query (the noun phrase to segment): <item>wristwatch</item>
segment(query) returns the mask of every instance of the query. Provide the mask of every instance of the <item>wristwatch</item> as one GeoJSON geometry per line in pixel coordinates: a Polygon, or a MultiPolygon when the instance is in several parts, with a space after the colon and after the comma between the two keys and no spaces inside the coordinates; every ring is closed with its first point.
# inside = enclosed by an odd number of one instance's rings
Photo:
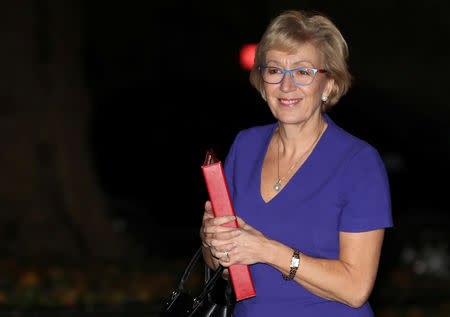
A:
{"type": "Polygon", "coordinates": [[[292,280],[295,276],[296,273],[299,266],[300,260],[299,251],[295,249],[294,250],[293,255],[291,259],[290,270],[290,271],[289,275],[282,274],[282,277],[286,280],[292,280]]]}

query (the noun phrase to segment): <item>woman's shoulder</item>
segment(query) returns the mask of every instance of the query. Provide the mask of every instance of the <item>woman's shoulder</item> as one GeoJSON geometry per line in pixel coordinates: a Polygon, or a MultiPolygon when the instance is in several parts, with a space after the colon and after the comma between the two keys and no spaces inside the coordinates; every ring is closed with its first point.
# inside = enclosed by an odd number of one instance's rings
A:
{"type": "Polygon", "coordinates": [[[271,124],[255,126],[241,130],[238,134],[235,140],[239,140],[241,142],[246,142],[244,143],[250,142],[265,141],[268,136],[272,134],[277,125],[278,124],[274,123],[271,124]]]}
{"type": "Polygon", "coordinates": [[[255,126],[240,131],[237,135],[230,149],[227,159],[228,162],[234,161],[245,162],[244,165],[247,166],[251,162],[256,162],[261,155],[263,155],[265,149],[277,125],[278,124],[266,124],[268,125],[255,126]]]}
{"type": "Polygon", "coordinates": [[[329,138],[329,143],[335,152],[336,153],[341,153],[347,157],[351,157],[362,151],[372,152],[374,155],[378,155],[377,150],[370,144],[366,141],[350,133],[335,123],[328,117],[327,120],[330,129],[329,138]]]}
{"type": "Polygon", "coordinates": [[[278,123],[273,123],[269,124],[256,126],[254,126],[241,130],[239,134],[246,135],[244,136],[251,137],[257,137],[271,132],[276,128],[277,124],[278,123]]]}
{"type": "Polygon", "coordinates": [[[345,177],[354,172],[364,174],[366,170],[376,170],[383,174],[385,169],[383,160],[377,149],[366,141],[348,132],[344,129],[335,124],[332,120],[328,118],[329,130],[327,141],[323,151],[321,159],[325,161],[327,165],[337,172],[342,172],[345,177]],[[328,160],[332,157],[332,161],[328,160]]]}

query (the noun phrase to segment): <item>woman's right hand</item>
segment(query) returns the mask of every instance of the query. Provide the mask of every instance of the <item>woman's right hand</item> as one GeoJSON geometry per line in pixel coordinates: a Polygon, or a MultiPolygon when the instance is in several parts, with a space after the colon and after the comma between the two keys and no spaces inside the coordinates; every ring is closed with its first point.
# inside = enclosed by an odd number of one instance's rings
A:
{"type": "Polygon", "coordinates": [[[227,227],[222,225],[235,220],[235,216],[214,217],[211,202],[207,201],[205,204],[205,209],[202,224],[200,231],[200,235],[204,248],[209,249],[210,253],[216,260],[225,257],[225,252],[229,252],[236,246],[231,240],[240,234],[239,228],[227,227]]]}

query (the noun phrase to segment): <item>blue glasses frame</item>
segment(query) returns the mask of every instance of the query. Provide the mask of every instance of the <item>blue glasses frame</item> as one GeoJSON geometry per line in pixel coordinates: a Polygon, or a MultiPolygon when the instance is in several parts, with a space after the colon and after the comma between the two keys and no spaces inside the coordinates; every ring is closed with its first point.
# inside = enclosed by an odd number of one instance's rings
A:
{"type": "Polygon", "coordinates": [[[289,73],[293,82],[297,85],[306,86],[312,84],[314,80],[317,73],[327,73],[327,70],[323,69],[310,68],[306,67],[297,68],[289,70],[285,70],[281,68],[272,66],[260,66],[259,68],[263,81],[269,84],[277,84],[281,83],[284,79],[286,73],[289,73]],[[314,73],[313,77],[310,83],[306,84],[300,84],[296,82],[295,81],[292,72],[298,70],[302,70],[300,69],[308,70],[312,70],[314,73]],[[263,70],[267,68],[271,68],[281,70],[283,73],[282,77],[280,81],[275,83],[268,82],[264,79],[263,70]]]}

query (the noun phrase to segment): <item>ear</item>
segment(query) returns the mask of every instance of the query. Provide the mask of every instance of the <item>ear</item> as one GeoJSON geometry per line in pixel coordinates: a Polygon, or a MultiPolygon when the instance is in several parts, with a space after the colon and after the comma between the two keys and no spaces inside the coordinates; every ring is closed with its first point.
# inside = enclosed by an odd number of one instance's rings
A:
{"type": "Polygon", "coordinates": [[[322,95],[329,96],[332,91],[333,88],[335,83],[334,78],[328,78],[327,81],[325,88],[322,95]]]}

